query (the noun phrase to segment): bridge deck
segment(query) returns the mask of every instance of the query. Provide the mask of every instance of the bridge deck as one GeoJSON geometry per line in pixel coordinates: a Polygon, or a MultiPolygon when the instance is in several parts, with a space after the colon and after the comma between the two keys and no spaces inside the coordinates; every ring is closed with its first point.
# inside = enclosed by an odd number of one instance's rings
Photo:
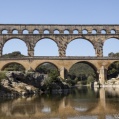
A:
{"type": "Polygon", "coordinates": [[[0,57],[0,60],[30,60],[28,59],[37,60],[45,60],[43,59],[52,60],[119,60],[119,57],[103,57],[89,56],[68,56],[64,57],[54,56],[34,56],[32,57],[26,56],[22,57],[14,58],[8,58],[0,57]]]}

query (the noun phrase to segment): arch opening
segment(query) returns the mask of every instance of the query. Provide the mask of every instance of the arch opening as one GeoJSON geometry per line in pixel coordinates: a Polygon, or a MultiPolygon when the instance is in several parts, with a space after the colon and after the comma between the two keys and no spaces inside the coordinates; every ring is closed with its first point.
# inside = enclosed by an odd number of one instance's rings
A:
{"type": "Polygon", "coordinates": [[[72,80],[74,84],[78,84],[83,85],[89,84],[95,81],[98,81],[99,79],[97,72],[97,71],[96,67],[92,64],[88,62],[78,62],[74,64],[74,66],[73,64],[69,70],[68,76],[68,80],[72,80]]]}
{"type": "Polygon", "coordinates": [[[49,34],[50,33],[49,30],[44,30],[44,34],[49,34]]]}
{"type": "Polygon", "coordinates": [[[43,79],[51,78],[49,79],[54,80],[59,76],[59,71],[57,67],[57,66],[52,63],[48,62],[45,62],[41,64],[36,67],[36,72],[38,72],[43,75],[43,79]]]}
{"type": "MultiPolygon", "coordinates": [[[[119,51],[119,46],[118,48],[119,40],[116,38],[111,38],[107,39],[104,43],[103,50],[103,56],[115,57],[114,56],[114,54],[118,53],[119,51]]],[[[115,55],[115,56],[116,56],[117,55],[115,55]]]]}
{"type": "Polygon", "coordinates": [[[116,62],[111,63],[108,68],[107,73],[107,78],[108,80],[112,78],[115,78],[119,76],[119,61],[114,61],[116,62]]]}
{"type": "Polygon", "coordinates": [[[74,34],[78,34],[79,33],[78,30],[74,30],[73,33],[74,34]]]}
{"type": "Polygon", "coordinates": [[[13,29],[12,34],[18,34],[18,30],[14,30],[13,29]]]}
{"type": "Polygon", "coordinates": [[[88,34],[88,32],[85,28],[83,31],[82,29],[82,34],[88,34]]]}
{"type": "Polygon", "coordinates": [[[34,29],[33,34],[39,34],[39,30],[35,30],[34,29]]]}
{"type": "Polygon", "coordinates": [[[59,52],[58,54],[58,47],[55,41],[51,39],[47,38],[46,38],[39,40],[36,44],[36,45],[34,49],[35,52],[34,53],[35,56],[58,56],[59,52]]]}
{"type": "Polygon", "coordinates": [[[25,71],[25,70],[24,66],[18,63],[14,62],[10,63],[9,63],[4,66],[3,65],[2,71],[25,71]]]}
{"type": "Polygon", "coordinates": [[[59,30],[54,30],[54,34],[59,34],[60,33],[59,30]]]}
{"type": "Polygon", "coordinates": [[[93,46],[91,42],[85,39],[83,39],[79,38],[78,40],[78,38],[73,40],[68,44],[66,51],[66,56],[95,56],[95,51],[93,46]]]}
{"type": "Polygon", "coordinates": [[[8,56],[12,57],[13,56],[14,58],[16,54],[16,58],[18,56],[23,56],[23,55],[27,56],[27,49],[26,44],[23,40],[16,38],[12,38],[14,39],[10,39],[4,44],[2,52],[3,50],[3,53],[1,54],[5,55],[5,53],[7,57],[8,56]]]}
{"type": "Polygon", "coordinates": [[[69,30],[64,30],[64,34],[69,34],[69,30]]]}
{"type": "Polygon", "coordinates": [[[2,34],[8,34],[8,31],[6,30],[2,30],[2,34]]]}
{"type": "Polygon", "coordinates": [[[29,31],[25,29],[24,31],[23,29],[23,34],[29,34],[29,31]]]}
{"type": "Polygon", "coordinates": [[[92,34],[97,34],[97,30],[93,29],[95,30],[92,30],[92,34]]]}
{"type": "Polygon", "coordinates": [[[106,30],[102,29],[104,30],[101,30],[101,34],[106,34],[106,30]]]}
{"type": "Polygon", "coordinates": [[[113,28],[111,31],[111,34],[116,34],[116,32],[113,28]]]}

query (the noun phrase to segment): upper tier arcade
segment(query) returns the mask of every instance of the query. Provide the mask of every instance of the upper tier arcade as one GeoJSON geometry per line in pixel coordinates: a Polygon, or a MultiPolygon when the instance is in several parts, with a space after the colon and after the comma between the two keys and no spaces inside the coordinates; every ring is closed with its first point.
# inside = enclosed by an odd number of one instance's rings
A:
{"type": "Polygon", "coordinates": [[[79,38],[85,39],[92,43],[93,46],[95,50],[95,55],[98,57],[102,57],[103,55],[103,45],[106,40],[110,38],[115,38],[119,39],[119,25],[114,24],[110,25],[104,25],[106,24],[98,25],[100,24],[94,25],[74,25],[56,24],[0,24],[0,54],[2,57],[2,52],[4,44],[9,40],[13,38],[18,38],[22,40],[26,43],[28,50],[28,56],[34,56],[34,48],[37,42],[42,39],[45,38],[49,38],[56,42],[57,45],[59,50],[59,57],[65,57],[66,55],[66,49],[68,44],[73,40],[79,38]]]}

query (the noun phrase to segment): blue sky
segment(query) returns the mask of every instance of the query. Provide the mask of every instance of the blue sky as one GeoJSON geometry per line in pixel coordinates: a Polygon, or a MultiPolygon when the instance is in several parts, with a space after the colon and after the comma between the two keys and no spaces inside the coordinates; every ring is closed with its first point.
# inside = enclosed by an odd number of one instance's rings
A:
{"type": "MultiPolygon", "coordinates": [[[[119,24],[119,13],[118,15],[119,9],[119,0],[0,0],[0,24],[9,24],[7,23],[18,24],[66,24],[119,24]]],[[[90,55],[94,55],[94,50],[90,43],[82,40],[80,39],[70,43],[67,50],[67,55],[85,55],[89,56],[90,55]],[[83,50],[84,47],[85,49],[85,45],[87,47],[87,51],[83,50]],[[78,43],[77,47],[75,47],[77,43],[78,43]]],[[[38,55],[58,55],[57,47],[55,43],[54,42],[47,39],[43,40],[39,42],[38,43],[35,49],[35,54],[38,55]],[[53,51],[52,52],[47,50],[49,48],[55,48],[51,50],[53,51]]],[[[18,40],[11,40],[6,43],[3,49],[3,54],[11,52],[16,50],[20,50],[23,54],[27,53],[25,44],[22,42],[18,40]]],[[[115,52],[119,52],[119,46],[118,48],[119,41],[114,39],[112,40],[113,41],[109,40],[104,44],[104,55],[106,55],[111,51],[115,52]]]]}

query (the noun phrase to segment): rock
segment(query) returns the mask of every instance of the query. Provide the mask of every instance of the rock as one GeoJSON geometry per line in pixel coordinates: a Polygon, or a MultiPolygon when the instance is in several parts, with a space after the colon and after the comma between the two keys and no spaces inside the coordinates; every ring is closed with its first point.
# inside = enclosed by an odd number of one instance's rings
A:
{"type": "Polygon", "coordinates": [[[118,85],[119,85],[119,81],[116,81],[115,84],[118,85]]]}
{"type": "Polygon", "coordinates": [[[25,89],[29,91],[31,91],[33,89],[29,86],[25,86],[25,89]]]}

